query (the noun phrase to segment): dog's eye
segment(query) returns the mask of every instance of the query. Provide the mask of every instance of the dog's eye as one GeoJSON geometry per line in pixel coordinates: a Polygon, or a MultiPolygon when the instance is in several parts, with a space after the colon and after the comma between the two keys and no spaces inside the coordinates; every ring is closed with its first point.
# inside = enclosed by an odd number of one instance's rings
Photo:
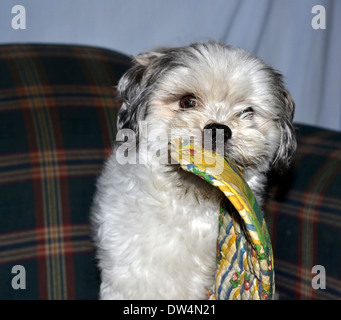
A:
{"type": "Polygon", "coordinates": [[[183,108],[195,108],[199,106],[199,103],[197,99],[194,95],[187,95],[183,97],[182,97],[180,101],[180,107],[183,108]]]}
{"type": "Polygon", "coordinates": [[[239,113],[239,117],[252,118],[252,117],[254,113],[254,111],[252,107],[249,107],[245,109],[239,113]]]}

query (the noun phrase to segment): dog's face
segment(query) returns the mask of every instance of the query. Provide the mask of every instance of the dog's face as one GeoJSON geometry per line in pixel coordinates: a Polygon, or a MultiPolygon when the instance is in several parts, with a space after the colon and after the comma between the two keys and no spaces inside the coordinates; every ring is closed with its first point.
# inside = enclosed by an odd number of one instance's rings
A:
{"type": "Polygon", "coordinates": [[[292,123],[294,104],[282,81],[281,76],[259,59],[241,50],[213,42],[203,44],[194,44],[187,47],[164,49],[144,54],[136,58],[134,66],[123,76],[119,83],[118,90],[123,103],[118,116],[118,129],[129,128],[138,133],[138,121],[147,121],[149,131],[156,130],[175,133],[181,137],[196,134],[201,135],[204,129],[224,129],[224,154],[243,168],[253,168],[260,172],[265,172],[271,167],[284,168],[289,164],[296,147],[296,142],[292,123]]]}

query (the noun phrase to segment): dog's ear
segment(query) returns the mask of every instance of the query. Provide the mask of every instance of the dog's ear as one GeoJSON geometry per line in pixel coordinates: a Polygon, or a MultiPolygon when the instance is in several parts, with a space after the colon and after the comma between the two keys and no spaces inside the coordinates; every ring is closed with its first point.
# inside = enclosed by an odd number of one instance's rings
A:
{"type": "Polygon", "coordinates": [[[117,130],[126,129],[130,129],[134,131],[138,142],[139,132],[139,121],[143,121],[146,114],[150,95],[153,91],[156,80],[159,75],[165,68],[162,68],[159,61],[163,59],[168,49],[166,48],[160,48],[154,51],[143,53],[134,58],[133,59],[133,65],[122,77],[119,82],[117,87],[119,100],[120,98],[123,102],[117,117],[117,130]]]}
{"type": "Polygon", "coordinates": [[[133,58],[133,65],[122,77],[119,82],[117,87],[118,93],[118,98],[122,100],[122,105],[118,113],[117,120],[117,130],[129,128],[133,130],[138,135],[138,122],[144,119],[147,107],[149,96],[152,91],[153,78],[153,65],[156,59],[157,59],[164,54],[161,52],[148,52],[133,58]]]}
{"type": "Polygon", "coordinates": [[[295,104],[287,89],[282,82],[281,75],[277,74],[278,79],[277,92],[277,98],[279,102],[281,110],[282,111],[279,120],[278,118],[278,123],[281,134],[280,144],[278,149],[277,154],[273,162],[273,166],[276,170],[281,171],[285,170],[290,164],[294,156],[297,146],[295,130],[293,124],[293,119],[295,108],[295,104]]]}

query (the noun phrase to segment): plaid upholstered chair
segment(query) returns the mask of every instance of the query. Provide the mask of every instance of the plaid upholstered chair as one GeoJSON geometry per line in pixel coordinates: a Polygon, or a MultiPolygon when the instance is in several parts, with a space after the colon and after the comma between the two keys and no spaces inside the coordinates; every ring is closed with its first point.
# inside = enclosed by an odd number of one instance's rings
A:
{"type": "MultiPolygon", "coordinates": [[[[90,236],[89,221],[89,210],[95,189],[95,181],[105,159],[109,153],[115,136],[116,111],[119,105],[115,97],[115,85],[130,63],[130,58],[116,52],[92,47],[53,45],[1,45],[0,50],[0,299],[98,299],[99,277],[90,236]]],[[[297,299],[341,298],[341,133],[297,124],[299,145],[293,168],[284,177],[271,176],[268,199],[265,208],[275,256],[276,284],[280,298],[297,299]],[[314,289],[311,284],[314,276],[312,269],[316,264],[324,266],[326,273],[326,289],[314,289]]]]}

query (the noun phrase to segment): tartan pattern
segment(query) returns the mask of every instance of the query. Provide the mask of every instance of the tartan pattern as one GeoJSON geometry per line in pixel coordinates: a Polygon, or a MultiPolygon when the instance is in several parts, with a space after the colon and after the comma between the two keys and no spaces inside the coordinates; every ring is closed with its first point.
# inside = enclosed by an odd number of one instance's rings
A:
{"type": "Polygon", "coordinates": [[[115,132],[116,112],[119,105],[115,97],[115,84],[130,64],[130,59],[123,55],[107,50],[89,47],[56,45],[2,45],[0,49],[0,248],[0,299],[96,299],[98,295],[99,278],[94,259],[94,250],[91,242],[89,223],[89,210],[95,188],[95,181],[105,158],[110,151],[115,132]],[[26,270],[26,290],[14,290],[10,284],[15,274],[10,273],[15,264],[23,265],[26,270]]]}
{"type": "Polygon", "coordinates": [[[269,229],[273,247],[276,276],[276,289],[284,299],[341,299],[341,293],[341,156],[341,133],[305,125],[297,125],[298,143],[297,153],[291,170],[285,175],[281,177],[272,176],[272,182],[270,188],[270,195],[265,207],[269,229]],[[311,282],[316,274],[311,272],[314,265],[323,265],[326,272],[326,289],[313,289],[311,282]]]}
{"type": "MultiPolygon", "coordinates": [[[[95,188],[95,180],[110,149],[116,128],[116,111],[118,107],[113,86],[128,67],[131,59],[112,51],[89,47],[54,45],[1,45],[0,50],[0,292],[0,299],[97,299],[99,285],[99,276],[95,265],[93,248],[89,234],[89,210],[95,188]],[[11,270],[15,264],[22,264],[26,270],[26,290],[14,290],[11,286],[12,277],[11,270]]],[[[276,275],[276,290],[282,298],[299,299],[341,299],[341,133],[308,126],[300,125],[298,132],[298,149],[292,170],[282,177],[272,176],[269,198],[264,209],[272,242],[276,275]],[[326,268],[326,290],[314,290],[311,286],[311,267],[318,264],[326,268]]]]}

